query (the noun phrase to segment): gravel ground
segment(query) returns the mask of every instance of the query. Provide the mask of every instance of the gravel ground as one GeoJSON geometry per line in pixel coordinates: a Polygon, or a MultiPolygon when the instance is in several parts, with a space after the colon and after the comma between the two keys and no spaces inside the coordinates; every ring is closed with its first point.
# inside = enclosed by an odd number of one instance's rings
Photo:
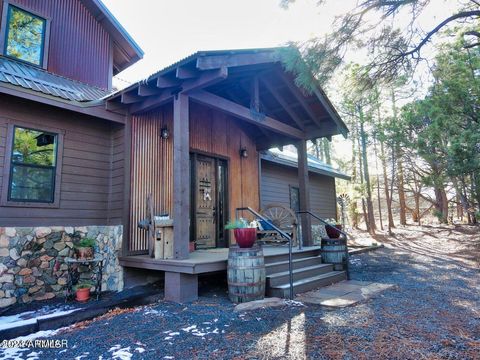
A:
{"type": "Polygon", "coordinates": [[[0,350],[0,359],[238,359],[480,359],[480,282],[478,258],[480,247],[479,228],[419,228],[398,229],[393,238],[383,238],[386,248],[355,256],[351,258],[352,279],[396,284],[395,288],[384,292],[378,297],[353,307],[331,311],[314,305],[304,306],[294,303],[282,308],[260,310],[248,313],[235,314],[223,288],[209,288],[196,303],[185,305],[163,302],[150,306],[114,312],[99,318],[50,335],[48,339],[68,340],[68,349],[20,349],[0,350]]]}

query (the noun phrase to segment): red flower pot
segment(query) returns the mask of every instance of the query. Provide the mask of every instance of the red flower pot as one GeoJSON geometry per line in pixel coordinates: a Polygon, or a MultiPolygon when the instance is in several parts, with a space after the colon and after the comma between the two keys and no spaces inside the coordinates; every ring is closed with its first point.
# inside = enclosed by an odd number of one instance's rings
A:
{"type": "Polygon", "coordinates": [[[340,224],[336,225],[335,224],[335,228],[331,226],[325,226],[328,237],[334,239],[339,238],[341,234],[337,229],[342,230],[342,225],[338,225],[340,224]]]}
{"type": "Polygon", "coordinates": [[[234,233],[235,237],[237,243],[240,248],[248,248],[252,247],[255,242],[256,238],[256,228],[237,228],[239,229],[234,229],[234,233]]]}
{"type": "Polygon", "coordinates": [[[89,300],[90,296],[90,288],[82,288],[76,290],[76,300],[80,302],[84,302],[89,300]]]}

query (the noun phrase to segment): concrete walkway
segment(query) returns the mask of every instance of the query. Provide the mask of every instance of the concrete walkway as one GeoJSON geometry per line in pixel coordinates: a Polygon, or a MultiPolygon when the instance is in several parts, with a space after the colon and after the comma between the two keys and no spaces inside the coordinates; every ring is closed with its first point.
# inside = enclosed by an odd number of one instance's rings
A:
{"type": "Polygon", "coordinates": [[[373,297],[385,290],[393,287],[395,285],[389,284],[385,284],[366,281],[346,280],[332,285],[298,295],[296,300],[306,303],[310,303],[324,306],[330,308],[342,308],[355,305],[373,297]]]}

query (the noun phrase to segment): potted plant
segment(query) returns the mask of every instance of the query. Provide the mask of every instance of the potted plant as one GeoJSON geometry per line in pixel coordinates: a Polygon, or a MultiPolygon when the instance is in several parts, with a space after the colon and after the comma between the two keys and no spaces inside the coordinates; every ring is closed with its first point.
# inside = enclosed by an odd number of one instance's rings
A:
{"type": "Polygon", "coordinates": [[[95,239],[86,237],[86,238],[81,239],[79,242],[74,244],[76,256],[79,259],[92,259],[94,255],[94,253],[95,239]]]}
{"type": "Polygon", "coordinates": [[[88,282],[84,282],[77,284],[75,287],[76,296],[76,300],[80,302],[85,302],[89,300],[90,296],[90,290],[92,286],[92,284],[88,282]]]}
{"type": "Polygon", "coordinates": [[[335,219],[328,219],[327,222],[332,225],[331,226],[325,225],[325,227],[328,237],[334,239],[339,238],[341,234],[338,230],[342,230],[342,225],[335,219]]]}
{"type": "Polygon", "coordinates": [[[226,224],[225,229],[234,231],[235,238],[237,243],[240,248],[248,248],[252,247],[255,242],[257,234],[257,229],[249,224],[245,219],[237,219],[239,220],[230,221],[226,224]]]}

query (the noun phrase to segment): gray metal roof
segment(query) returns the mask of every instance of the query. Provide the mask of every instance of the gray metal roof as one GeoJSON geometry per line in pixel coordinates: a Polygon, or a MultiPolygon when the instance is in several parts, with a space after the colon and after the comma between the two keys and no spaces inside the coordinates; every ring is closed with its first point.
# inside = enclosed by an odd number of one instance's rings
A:
{"type": "Polygon", "coordinates": [[[108,91],[54,74],[34,66],[2,56],[0,56],[0,82],[6,83],[67,100],[81,102],[97,100],[108,95],[108,91]]]}
{"type": "MultiPolygon", "coordinates": [[[[272,149],[261,154],[261,157],[263,160],[287,166],[297,168],[298,166],[298,158],[296,153],[289,151],[280,151],[276,149],[272,149]]],[[[351,180],[351,177],[337,169],[333,168],[332,166],[325,163],[313,156],[308,154],[307,154],[309,171],[328,176],[339,178],[346,180],[351,180]]]]}

